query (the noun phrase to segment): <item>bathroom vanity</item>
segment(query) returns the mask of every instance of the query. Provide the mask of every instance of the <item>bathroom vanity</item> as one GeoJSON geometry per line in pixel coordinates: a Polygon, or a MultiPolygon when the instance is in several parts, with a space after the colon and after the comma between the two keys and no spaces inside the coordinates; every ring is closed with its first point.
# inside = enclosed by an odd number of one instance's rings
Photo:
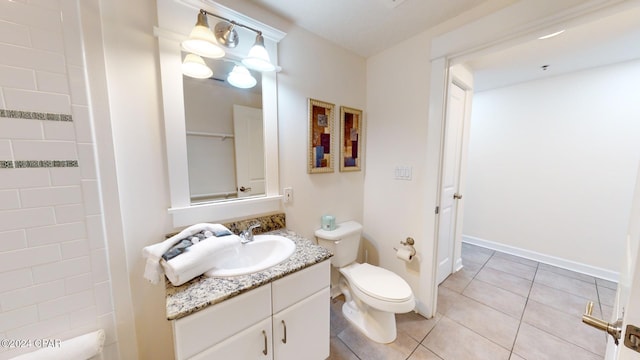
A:
{"type": "Polygon", "coordinates": [[[172,321],[176,359],[276,359],[299,359],[303,353],[306,359],[324,359],[329,356],[330,256],[330,252],[306,239],[286,230],[276,230],[269,233],[288,237],[296,243],[296,249],[292,256],[280,264],[262,271],[240,276],[220,278],[199,277],[179,287],[167,283],[167,319],[172,321]]]}

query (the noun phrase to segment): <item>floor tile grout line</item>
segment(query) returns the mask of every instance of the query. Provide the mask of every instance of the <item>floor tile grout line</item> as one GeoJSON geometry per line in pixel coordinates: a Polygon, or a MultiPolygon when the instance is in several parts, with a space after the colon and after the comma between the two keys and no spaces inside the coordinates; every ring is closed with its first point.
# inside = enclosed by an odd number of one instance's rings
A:
{"type": "MultiPolygon", "coordinates": [[[[514,353],[515,347],[521,327],[524,321],[523,321],[525,313],[527,309],[527,307],[535,279],[536,276],[539,268],[540,263],[538,262],[536,267],[535,270],[534,276],[534,280],[531,281],[531,284],[529,288],[529,291],[525,300],[525,302],[523,310],[519,320],[518,326],[511,349],[510,356],[511,357],[514,353]]],[[[515,354],[519,357],[521,355],[515,354]]]]}

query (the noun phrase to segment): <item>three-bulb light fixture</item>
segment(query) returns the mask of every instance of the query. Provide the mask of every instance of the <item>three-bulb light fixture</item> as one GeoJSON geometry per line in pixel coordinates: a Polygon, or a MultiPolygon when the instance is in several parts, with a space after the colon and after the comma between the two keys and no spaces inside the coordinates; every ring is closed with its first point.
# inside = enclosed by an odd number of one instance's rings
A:
{"type": "Polygon", "coordinates": [[[234,27],[239,26],[257,33],[255,42],[247,56],[234,66],[232,71],[227,75],[227,81],[232,85],[239,88],[250,88],[256,85],[257,81],[251,74],[248,68],[261,72],[275,71],[276,67],[271,62],[268,53],[264,46],[264,39],[261,31],[217,15],[200,8],[196,24],[189,37],[181,43],[182,49],[187,53],[182,64],[182,71],[184,75],[196,78],[204,79],[213,76],[213,71],[207,65],[202,57],[217,59],[225,57],[225,51],[220,45],[230,48],[236,47],[239,41],[239,37],[234,27]],[[208,24],[207,15],[224,20],[216,24],[213,32],[208,24]]]}

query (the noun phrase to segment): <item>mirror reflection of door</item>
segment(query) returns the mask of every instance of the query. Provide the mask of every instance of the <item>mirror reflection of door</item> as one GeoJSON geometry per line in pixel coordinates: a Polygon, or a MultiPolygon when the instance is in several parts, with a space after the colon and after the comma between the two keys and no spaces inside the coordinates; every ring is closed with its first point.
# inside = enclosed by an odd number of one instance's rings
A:
{"type": "Polygon", "coordinates": [[[236,169],[237,193],[238,198],[265,194],[265,184],[263,130],[263,115],[261,109],[237,105],[233,105],[233,114],[235,142],[236,169]]]}

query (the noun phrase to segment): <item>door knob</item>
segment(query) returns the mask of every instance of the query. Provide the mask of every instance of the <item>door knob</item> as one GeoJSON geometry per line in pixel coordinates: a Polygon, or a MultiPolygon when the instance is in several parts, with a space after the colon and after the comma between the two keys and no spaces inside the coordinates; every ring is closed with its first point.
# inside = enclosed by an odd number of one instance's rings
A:
{"type": "Polygon", "coordinates": [[[458,199],[462,199],[463,195],[459,193],[455,193],[453,196],[453,199],[460,200],[458,199]]]}
{"type": "Polygon", "coordinates": [[[618,345],[622,330],[622,319],[618,319],[613,323],[609,323],[605,321],[592,316],[593,306],[594,305],[592,301],[589,301],[586,306],[585,313],[582,317],[582,321],[586,324],[606,332],[611,335],[614,339],[616,345],[618,345]]]}
{"type": "Polygon", "coordinates": [[[242,186],[238,189],[242,192],[244,192],[251,191],[251,187],[246,187],[242,186]]]}

